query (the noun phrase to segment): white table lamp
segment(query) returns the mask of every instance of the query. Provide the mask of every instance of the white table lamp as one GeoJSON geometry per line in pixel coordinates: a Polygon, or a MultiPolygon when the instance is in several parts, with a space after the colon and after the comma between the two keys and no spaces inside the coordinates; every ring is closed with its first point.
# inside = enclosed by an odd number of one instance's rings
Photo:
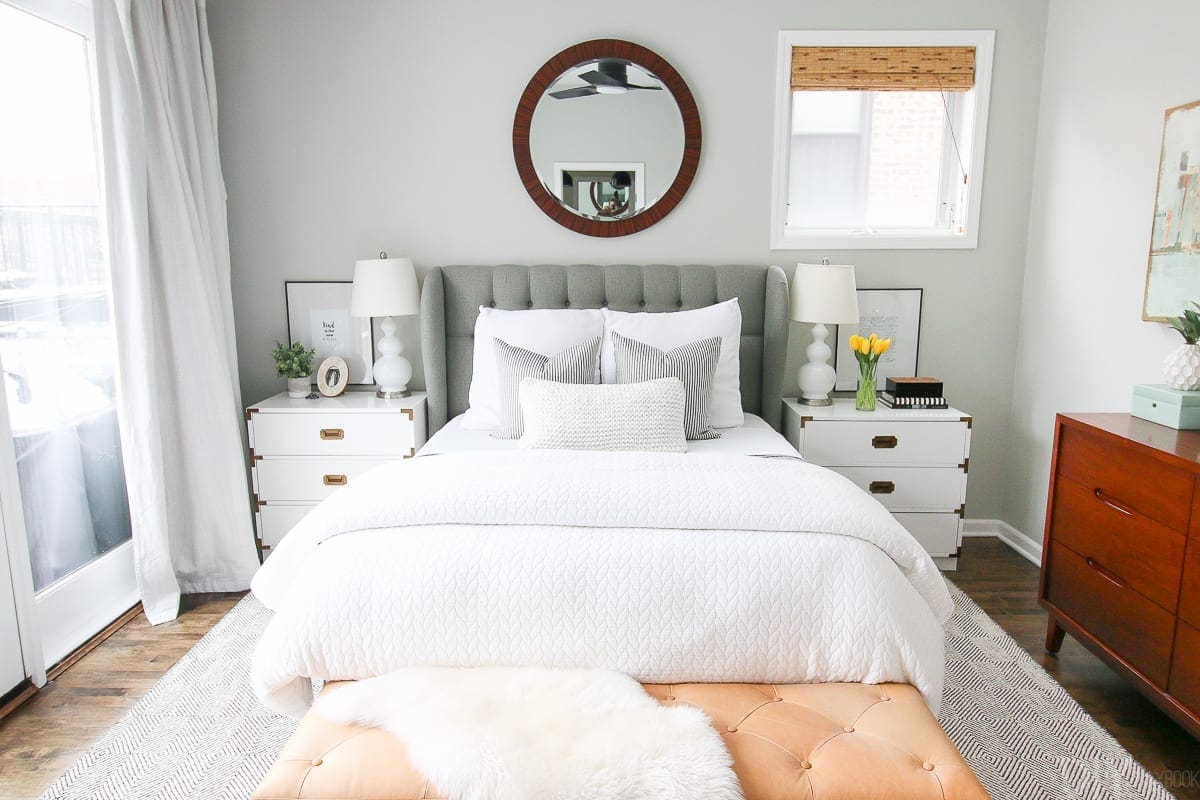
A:
{"type": "Polygon", "coordinates": [[[383,317],[380,326],[384,335],[377,344],[379,355],[374,362],[373,371],[378,397],[388,399],[409,396],[408,383],[412,376],[412,365],[402,354],[403,348],[401,340],[396,336],[397,324],[395,317],[417,315],[420,307],[419,287],[412,261],[407,258],[388,258],[384,251],[378,259],[356,261],[351,296],[350,315],[362,318],[383,317]]]}
{"type": "Polygon", "coordinates": [[[832,405],[829,393],[837,383],[835,369],[827,363],[832,352],[825,340],[828,334],[826,324],[857,324],[859,320],[854,268],[847,265],[830,265],[827,259],[820,264],[797,264],[791,288],[791,317],[793,321],[813,323],[812,334],[813,341],[806,349],[807,361],[799,371],[800,403],[816,406],[832,405]]]}

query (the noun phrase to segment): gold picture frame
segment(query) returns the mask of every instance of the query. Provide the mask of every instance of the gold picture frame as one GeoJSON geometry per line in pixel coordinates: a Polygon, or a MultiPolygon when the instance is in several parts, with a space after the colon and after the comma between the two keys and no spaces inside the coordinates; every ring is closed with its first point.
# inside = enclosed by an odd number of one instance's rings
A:
{"type": "Polygon", "coordinates": [[[1156,197],[1142,312],[1143,321],[1164,322],[1179,315],[1190,301],[1200,301],[1200,100],[1165,110],[1156,197]]]}

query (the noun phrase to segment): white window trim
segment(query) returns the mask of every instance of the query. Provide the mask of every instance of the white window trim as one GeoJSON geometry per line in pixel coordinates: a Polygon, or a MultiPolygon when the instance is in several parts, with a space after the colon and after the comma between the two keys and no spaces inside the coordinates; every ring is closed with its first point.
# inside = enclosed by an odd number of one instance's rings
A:
{"type": "Polygon", "coordinates": [[[810,31],[790,30],[779,33],[770,241],[771,250],[792,250],[975,249],[978,245],[978,236],[995,34],[993,30],[860,31],[810,31]],[[975,46],[975,103],[970,126],[973,136],[968,168],[967,216],[963,233],[932,233],[926,230],[909,233],[893,231],[878,234],[848,230],[804,231],[787,227],[788,181],[790,165],[791,117],[791,51],[794,46],[931,46],[936,45],[975,46]]]}

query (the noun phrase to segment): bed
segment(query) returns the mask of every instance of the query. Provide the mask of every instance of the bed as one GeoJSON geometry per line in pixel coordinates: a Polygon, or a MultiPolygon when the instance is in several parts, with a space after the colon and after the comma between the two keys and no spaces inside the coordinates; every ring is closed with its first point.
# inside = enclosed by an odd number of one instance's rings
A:
{"type": "Polygon", "coordinates": [[[300,717],[312,701],[311,681],[357,680],[413,664],[464,666],[492,664],[605,667],[649,683],[730,682],[765,684],[849,682],[912,684],[936,711],[943,682],[942,626],[952,608],[943,580],[924,550],[879,504],[833,472],[803,462],[778,434],[787,328],[787,281],[778,267],[497,266],[435,268],[423,282],[421,322],[431,438],[419,457],[380,468],[327,500],[286,536],[254,579],[253,592],[275,615],[257,648],[251,681],[262,702],[281,712],[300,717]],[[475,319],[481,308],[601,308],[658,313],[705,307],[734,297],[741,305],[740,387],[745,423],[712,442],[689,443],[688,454],[519,451],[462,428],[456,419],[468,408],[475,319]]]}

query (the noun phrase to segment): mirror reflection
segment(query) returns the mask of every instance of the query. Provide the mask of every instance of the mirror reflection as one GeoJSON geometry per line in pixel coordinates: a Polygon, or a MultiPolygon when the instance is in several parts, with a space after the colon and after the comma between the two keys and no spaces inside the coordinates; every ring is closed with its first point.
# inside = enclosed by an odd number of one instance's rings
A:
{"type": "Polygon", "coordinates": [[[657,202],[673,183],[683,159],[684,127],[676,99],[658,78],[646,68],[622,59],[600,58],[577,65],[557,77],[537,102],[530,129],[531,157],[540,181],[562,206],[585,218],[609,222],[634,216],[657,202]]]}

